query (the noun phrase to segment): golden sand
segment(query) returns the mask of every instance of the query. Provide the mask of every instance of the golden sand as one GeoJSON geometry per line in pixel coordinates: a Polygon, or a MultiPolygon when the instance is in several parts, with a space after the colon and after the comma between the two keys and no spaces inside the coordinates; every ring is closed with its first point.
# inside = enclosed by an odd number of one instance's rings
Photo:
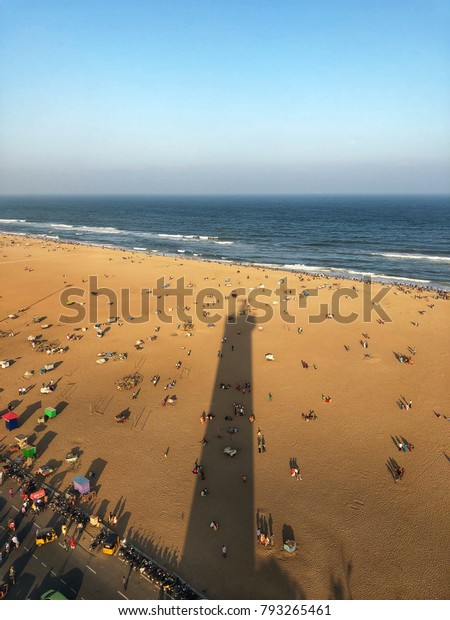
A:
{"type": "MultiPolygon", "coordinates": [[[[0,339],[0,358],[15,362],[8,368],[0,369],[1,413],[11,401],[21,418],[20,432],[30,435],[40,452],[32,470],[49,463],[56,469],[48,484],[63,491],[76,474],[64,455],[75,446],[82,453],[78,475],[94,470],[98,496],[90,508],[93,514],[117,514],[119,532],[211,598],[419,599],[448,598],[449,498],[448,492],[450,411],[450,302],[427,293],[394,285],[380,303],[393,321],[381,323],[373,312],[367,324],[362,317],[362,284],[252,267],[189,260],[6,236],[0,237],[0,330],[17,334],[0,339]],[[280,318],[280,304],[270,302],[275,318],[259,326],[240,318],[236,326],[221,321],[213,328],[194,317],[194,327],[184,331],[176,317],[172,325],[162,323],[152,307],[148,323],[122,320],[138,312],[143,298],[163,275],[172,287],[181,275],[197,294],[204,286],[216,287],[227,297],[235,286],[277,288],[282,277],[298,292],[317,290],[300,309],[294,297],[287,305],[296,322],[290,325],[280,318]],[[84,294],[82,306],[62,306],[59,295],[70,286],[86,289],[89,276],[98,275],[98,286],[131,290],[131,310],[107,305],[106,298],[84,294]],[[116,314],[121,318],[100,339],[87,318],[77,325],[62,324],[60,316],[88,306],[98,300],[101,322],[116,314]],[[327,306],[338,288],[356,287],[359,298],[341,297],[342,314],[358,313],[358,319],[347,324],[329,318],[313,323],[310,316],[334,311],[327,306]],[[51,356],[33,350],[27,338],[32,335],[58,342],[69,351],[51,356]],[[116,388],[115,381],[137,371],[144,377],[137,398],[116,388]],[[127,353],[127,359],[96,364],[100,352],[127,353]],[[56,406],[59,414],[45,425],[36,423],[46,406],[56,406]],[[256,539],[257,526],[273,535],[273,546],[261,546],[256,539]],[[394,461],[405,469],[404,478],[396,483],[388,467],[394,461]],[[58,388],[50,395],[40,394],[41,383],[56,380],[58,388]],[[294,537],[298,548],[292,555],[283,549],[283,538],[294,537]],[[197,458],[206,471],[204,482],[191,472],[197,458]],[[115,423],[114,416],[127,408],[131,417],[123,424],[115,423]],[[397,439],[415,444],[413,451],[399,452],[397,439]],[[244,404],[246,416],[234,418],[234,402],[244,404]],[[63,362],[42,377],[38,372],[45,364],[63,362]],[[401,397],[414,402],[411,410],[400,409],[397,402],[401,397]],[[290,461],[297,462],[302,480],[291,476],[290,461]],[[411,355],[413,364],[400,363],[394,353],[411,355]],[[251,382],[251,392],[239,393],[234,385],[251,382]],[[264,440],[266,452],[258,453],[258,427],[264,440]],[[313,409],[318,420],[306,422],[301,416],[313,409]],[[215,417],[201,425],[201,411],[212,412],[215,417]],[[231,459],[222,453],[226,445],[238,449],[231,459]],[[176,395],[175,404],[162,407],[163,398],[176,395]],[[212,519],[220,523],[217,533],[208,526],[212,519]],[[83,336],[78,341],[66,340],[67,333],[83,336]],[[27,380],[22,377],[31,368],[37,374],[27,380]],[[236,426],[240,432],[228,435],[227,427],[236,426]],[[228,547],[228,558],[222,559],[222,544],[228,547]],[[25,396],[17,395],[20,387],[30,388],[25,396]],[[218,389],[221,382],[232,385],[230,390],[218,389]],[[204,486],[210,491],[206,498],[199,494],[204,486]],[[150,379],[160,374],[156,388],[150,379]],[[175,387],[163,390],[174,379],[175,387]],[[274,362],[264,359],[271,352],[274,362]],[[34,315],[43,319],[34,325],[34,315]]],[[[14,443],[14,431],[8,433],[1,422],[0,445],[14,443]]],[[[175,316],[175,301],[166,300],[169,316],[175,316]]],[[[238,309],[246,308],[247,294],[238,297],[238,309]]],[[[185,302],[194,311],[194,299],[185,302]]],[[[375,284],[372,296],[382,287],[375,284]]]]}

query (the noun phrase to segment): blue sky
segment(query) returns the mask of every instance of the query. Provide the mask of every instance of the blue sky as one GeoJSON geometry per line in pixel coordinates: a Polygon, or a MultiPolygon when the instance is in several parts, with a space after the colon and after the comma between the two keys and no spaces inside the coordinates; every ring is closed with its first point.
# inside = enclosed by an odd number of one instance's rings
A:
{"type": "Polygon", "coordinates": [[[0,181],[2,193],[306,193],[316,192],[421,193],[450,192],[450,0],[163,0],[0,0],[0,181]]]}

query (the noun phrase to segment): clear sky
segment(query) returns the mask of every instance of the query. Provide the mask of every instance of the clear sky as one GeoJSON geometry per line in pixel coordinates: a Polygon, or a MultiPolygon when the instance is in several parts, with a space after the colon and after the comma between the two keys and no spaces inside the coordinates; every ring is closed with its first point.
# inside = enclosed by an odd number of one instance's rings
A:
{"type": "Polygon", "coordinates": [[[334,193],[431,193],[450,192],[450,0],[0,0],[0,192],[6,193],[334,193]]]}

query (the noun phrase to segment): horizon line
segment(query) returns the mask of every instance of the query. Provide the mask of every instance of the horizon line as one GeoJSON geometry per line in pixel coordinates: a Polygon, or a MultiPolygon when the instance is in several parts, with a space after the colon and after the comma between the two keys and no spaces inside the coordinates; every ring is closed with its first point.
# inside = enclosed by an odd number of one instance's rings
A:
{"type": "Polygon", "coordinates": [[[0,198],[23,198],[46,197],[123,197],[150,198],[155,197],[159,198],[164,197],[265,197],[316,197],[321,196],[332,197],[343,196],[341,197],[354,196],[379,197],[402,196],[408,197],[417,196],[423,197],[436,196],[445,197],[450,196],[450,191],[446,192],[340,192],[329,192],[316,191],[312,192],[269,192],[261,193],[255,192],[231,193],[191,193],[187,192],[165,193],[150,193],[146,192],[138,193],[121,193],[85,192],[75,193],[71,192],[31,193],[0,193],[0,198]]]}

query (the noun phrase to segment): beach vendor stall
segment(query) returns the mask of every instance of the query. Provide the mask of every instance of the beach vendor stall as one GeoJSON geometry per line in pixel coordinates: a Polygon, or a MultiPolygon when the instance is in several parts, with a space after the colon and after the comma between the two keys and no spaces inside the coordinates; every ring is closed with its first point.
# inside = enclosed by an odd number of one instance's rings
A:
{"type": "Polygon", "coordinates": [[[37,515],[41,510],[45,509],[46,505],[48,501],[48,497],[44,489],[40,489],[35,492],[30,494],[29,498],[32,502],[32,509],[37,515]]]}
{"type": "Polygon", "coordinates": [[[288,553],[292,553],[297,549],[295,541],[291,540],[286,540],[283,545],[284,550],[288,552],[288,553]]]}
{"type": "Polygon", "coordinates": [[[19,427],[19,422],[18,420],[19,416],[15,413],[11,411],[3,415],[2,418],[5,422],[6,428],[9,431],[13,430],[19,427]]]}
{"type": "Polygon", "coordinates": [[[44,411],[44,415],[37,418],[38,423],[40,424],[45,423],[50,419],[56,417],[57,413],[55,408],[51,407],[47,407],[44,411]]]}
{"type": "Polygon", "coordinates": [[[36,457],[37,451],[36,447],[28,444],[27,444],[23,446],[22,447],[22,453],[25,458],[32,458],[36,457]]]}
{"type": "Polygon", "coordinates": [[[95,499],[96,495],[96,491],[90,489],[90,484],[88,479],[83,476],[76,476],[73,481],[73,489],[80,494],[80,500],[83,504],[91,501],[91,500],[95,499]]]}
{"type": "Polygon", "coordinates": [[[27,445],[28,441],[28,435],[23,434],[19,434],[15,436],[15,439],[18,444],[19,448],[21,449],[27,445]]]}
{"type": "Polygon", "coordinates": [[[88,479],[83,476],[80,475],[73,478],[73,487],[75,491],[76,491],[82,495],[90,492],[90,483],[88,479]]]}

